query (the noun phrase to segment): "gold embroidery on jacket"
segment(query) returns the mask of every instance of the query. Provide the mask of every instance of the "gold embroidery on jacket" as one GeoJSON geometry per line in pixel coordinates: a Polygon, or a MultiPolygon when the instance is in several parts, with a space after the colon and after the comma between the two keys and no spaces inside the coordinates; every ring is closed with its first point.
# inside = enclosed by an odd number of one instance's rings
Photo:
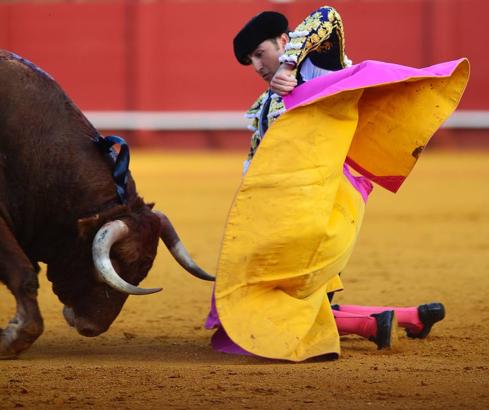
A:
{"type": "Polygon", "coordinates": [[[336,10],[330,7],[322,7],[310,15],[301,23],[296,28],[294,33],[306,32],[309,34],[298,37],[291,38],[290,45],[284,54],[290,59],[291,57],[296,63],[297,68],[311,51],[325,52],[329,50],[333,47],[332,41],[328,41],[334,31],[336,31],[339,44],[340,62],[343,67],[346,67],[344,56],[344,34],[343,25],[340,17],[336,10]]]}

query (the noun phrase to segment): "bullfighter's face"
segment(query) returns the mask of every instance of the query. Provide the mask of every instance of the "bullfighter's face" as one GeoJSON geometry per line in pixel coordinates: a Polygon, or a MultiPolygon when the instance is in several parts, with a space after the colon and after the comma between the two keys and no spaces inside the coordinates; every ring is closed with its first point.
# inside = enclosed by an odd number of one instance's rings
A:
{"type": "Polygon", "coordinates": [[[248,57],[257,74],[265,81],[269,84],[280,65],[279,58],[284,53],[286,44],[288,43],[288,38],[286,34],[283,34],[276,38],[263,41],[248,57]]]}
{"type": "MultiPolygon", "coordinates": [[[[112,245],[110,252],[110,260],[114,269],[122,279],[131,284],[136,285],[146,277],[152,265],[156,255],[160,231],[160,221],[148,208],[140,214],[121,219],[129,229],[129,234],[112,245]]],[[[65,307],[63,313],[68,323],[76,328],[79,333],[85,336],[96,336],[106,331],[118,315],[128,295],[115,290],[106,284],[96,280],[96,275],[93,271],[91,275],[92,280],[83,293],[76,297],[70,305],[65,307]]]]}

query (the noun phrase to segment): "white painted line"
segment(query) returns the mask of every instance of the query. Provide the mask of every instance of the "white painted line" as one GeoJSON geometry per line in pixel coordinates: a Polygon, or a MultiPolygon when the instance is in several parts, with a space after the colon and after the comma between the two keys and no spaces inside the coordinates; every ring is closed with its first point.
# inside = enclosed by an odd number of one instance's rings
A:
{"type": "Polygon", "coordinates": [[[443,124],[442,128],[467,129],[489,129],[489,111],[465,111],[461,110],[456,112],[443,124]]]}
{"type": "Polygon", "coordinates": [[[245,119],[242,112],[228,111],[196,111],[198,112],[187,111],[173,112],[169,111],[161,112],[131,112],[115,111],[93,112],[90,111],[85,113],[89,120],[93,123],[95,127],[100,129],[121,130],[246,130],[250,120],[245,119]]]}
{"type": "MultiPolygon", "coordinates": [[[[96,128],[108,130],[147,130],[160,131],[183,130],[246,130],[251,121],[244,118],[243,112],[235,111],[163,111],[159,112],[135,111],[88,111],[84,113],[96,128]]],[[[443,124],[441,128],[460,129],[489,129],[489,111],[477,111],[457,111],[443,124]]]]}

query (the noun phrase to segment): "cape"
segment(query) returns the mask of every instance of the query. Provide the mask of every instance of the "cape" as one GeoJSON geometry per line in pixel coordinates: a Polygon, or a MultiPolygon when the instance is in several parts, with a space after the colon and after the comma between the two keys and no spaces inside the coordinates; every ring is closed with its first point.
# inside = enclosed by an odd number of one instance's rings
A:
{"type": "Polygon", "coordinates": [[[359,233],[365,205],[361,195],[342,173],[345,160],[358,171],[383,187],[395,192],[405,180],[432,135],[457,107],[468,81],[469,65],[466,58],[420,69],[373,61],[368,61],[310,81],[296,88],[284,101],[287,110],[271,125],[257,151],[235,197],[227,220],[217,272],[215,291],[215,302],[221,324],[232,341],[247,352],[263,357],[299,361],[312,357],[340,352],[339,337],[326,293],[342,287],[337,274],[345,268],[359,233]]]}

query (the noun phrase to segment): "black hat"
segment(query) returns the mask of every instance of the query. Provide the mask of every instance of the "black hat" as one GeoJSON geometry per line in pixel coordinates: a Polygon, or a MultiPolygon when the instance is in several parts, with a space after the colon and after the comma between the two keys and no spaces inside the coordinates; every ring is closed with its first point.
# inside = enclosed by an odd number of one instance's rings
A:
{"type": "Polygon", "coordinates": [[[262,42],[269,39],[275,38],[288,31],[288,21],[286,17],[280,13],[271,11],[265,11],[252,18],[241,30],[233,40],[234,52],[237,59],[241,64],[246,65],[252,64],[247,56],[254,51],[258,46],[262,42]]]}

